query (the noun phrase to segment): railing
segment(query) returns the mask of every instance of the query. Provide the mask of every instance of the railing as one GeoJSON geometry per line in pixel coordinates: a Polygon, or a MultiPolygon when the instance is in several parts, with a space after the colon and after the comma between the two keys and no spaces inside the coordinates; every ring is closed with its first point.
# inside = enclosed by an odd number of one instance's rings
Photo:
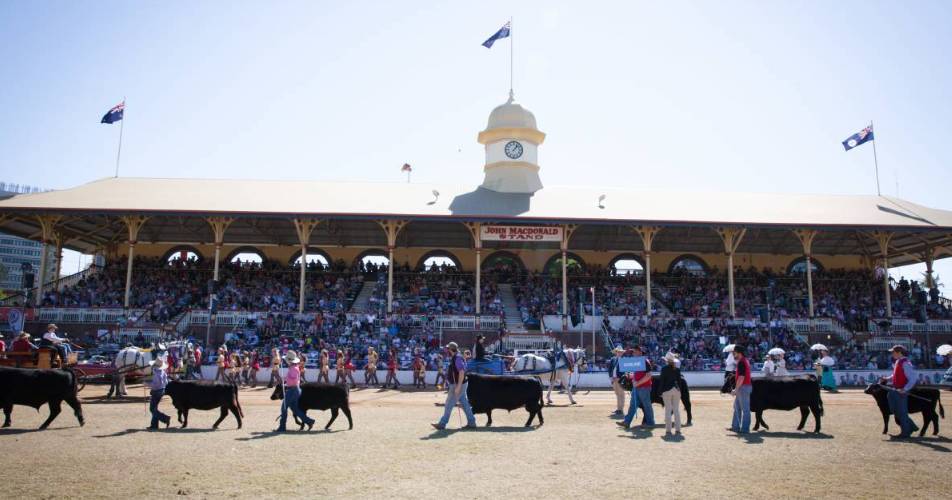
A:
{"type": "MultiPolygon", "coordinates": [[[[501,324],[499,316],[481,316],[477,325],[476,317],[472,315],[449,315],[430,317],[423,315],[398,315],[398,320],[403,324],[408,324],[412,327],[419,327],[428,326],[450,330],[480,330],[489,331],[498,329],[501,324]]],[[[215,314],[214,326],[231,327],[243,325],[250,319],[255,319],[259,317],[267,317],[270,313],[266,311],[220,311],[215,314]]],[[[207,325],[209,318],[209,310],[190,310],[179,323],[178,331],[183,331],[182,325],[188,326],[197,325],[207,325]]],[[[348,320],[365,320],[368,315],[361,313],[347,313],[348,320]]],[[[388,323],[385,318],[374,318],[374,327],[385,327],[388,323]]],[[[295,318],[312,320],[316,313],[304,313],[303,315],[294,314],[295,318]]]]}
{"type": "Polygon", "coordinates": [[[904,334],[948,333],[952,333],[952,320],[930,320],[925,323],[920,323],[910,319],[891,319],[881,318],[868,321],[868,327],[871,334],[884,333],[888,332],[904,334]],[[880,327],[881,322],[892,323],[888,328],[880,327]]]}
{"type": "Polygon", "coordinates": [[[117,323],[141,316],[145,311],[141,309],[135,309],[125,310],[121,308],[40,308],[37,317],[39,321],[44,322],[79,323],[97,323],[108,324],[117,323]]]}
{"type": "Polygon", "coordinates": [[[121,338],[130,337],[134,338],[139,336],[140,333],[146,340],[153,341],[160,339],[162,336],[162,330],[158,328],[122,328],[119,332],[119,337],[121,338]]]}

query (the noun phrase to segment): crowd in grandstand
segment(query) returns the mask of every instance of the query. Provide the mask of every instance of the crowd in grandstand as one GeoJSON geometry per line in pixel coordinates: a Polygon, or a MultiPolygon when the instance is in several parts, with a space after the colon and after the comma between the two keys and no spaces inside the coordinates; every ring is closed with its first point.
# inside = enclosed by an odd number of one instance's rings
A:
{"type": "MultiPolygon", "coordinates": [[[[409,366],[415,356],[422,356],[431,366],[439,349],[439,337],[432,320],[441,315],[469,315],[475,313],[475,277],[445,264],[415,271],[406,264],[395,267],[393,316],[386,315],[387,268],[364,261],[350,267],[342,262],[327,266],[312,261],[306,274],[305,315],[297,315],[300,274],[296,267],[272,263],[222,263],[216,290],[216,310],[257,311],[248,322],[228,337],[230,346],[239,350],[255,349],[267,354],[273,346],[298,349],[310,360],[323,349],[346,352],[360,366],[370,347],[382,354],[382,363],[393,353],[402,367],[409,366]],[[364,285],[373,288],[360,311],[352,306],[364,285]]],[[[787,349],[787,368],[808,370],[813,364],[807,344],[777,320],[808,317],[806,284],[802,277],[779,275],[768,270],[738,269],[735,275],[735,316],[746,319],[743,325],[727,324],[728,294],[725,274],[715,269],[703,274],[684,272],[653,275],[654,317],[645,317],[644,276],[635,273],[621,274],[613,270],[573,268],[569,281],[568,312],[576,318],[589,314],[626,317],[620,328],[605,325],[614,344],[645,346],[647,355],[660,359],[670,348],[678,351],[687,370],[719,370],[724,339],[747,341],[752,359],[760,359],[771,346],[787,349]],[[591,302],[591,289],[595,290],[595,311],[591,302]]],[[[146,310],[145,319],[162,325],[190,308],[207,309],[212,269],[208,263],[195,260],[167,260],[140,257],[135,260],[130,299],[132,307],[146,310]]],[[[562,296],[561,274],[528,272],[500,262],[484,270],[480,289],[482,314],[505,316],[498,283],[510,282],[522,322],[531,329],[539,328],[544,316],[561,314],[562,296]]],[[[886,316],[881,276],[865,271],[817,270],[813,276],[815,316],[835,318],[848,326],[863,326],[868,319],[886,316]]],[[[119,259],[71,286],[45,292],[41,303],[47,307],[119,307],[123,306],[127,261],[119,259]]],[[[894,317],[952,319],[952,311],[941,302],[936,289],[927,292],[916,283],[903,279],[893,284],[891,295],[894,317]]],[[[837,349],[837,366],[841,369],[880,369],[888,366],[889,358],[851,346],[837,349]]],[[[930,356],[917,344],[911,355],[921,362],[930,356]]]]}

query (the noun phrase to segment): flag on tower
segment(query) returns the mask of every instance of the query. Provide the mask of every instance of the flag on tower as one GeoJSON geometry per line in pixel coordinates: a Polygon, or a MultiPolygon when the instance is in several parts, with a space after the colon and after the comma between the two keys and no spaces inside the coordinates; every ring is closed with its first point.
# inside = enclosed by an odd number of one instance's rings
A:
{"type": "Polygon", "coordinates": [[[124,100],[122,102],[110,109],[102,118],[101,123],[110,124],[119,121],[123,119],[124,107],[124,100]]]}
{"type": "Polygon", "coordinates": [[[484,42],[481,44],[487,48],[491,48],[496,40],[509,37],[510,35],[511,25],[509,21],[506,24],[484,42]]]}
{"type": "Polygon", "coordinates": [[[402,172],[411,172],[412,170],[412,166],[407,163],[406,163],[402,166],[401,171],[402,172]]]}
{"type": "Polygon", "coordinates": [[[873,126],[871,125],[858,132],[849,137],[845,140],[842,143],[846,151],[848,151],[866,142],[874,140],[873,126]]]}

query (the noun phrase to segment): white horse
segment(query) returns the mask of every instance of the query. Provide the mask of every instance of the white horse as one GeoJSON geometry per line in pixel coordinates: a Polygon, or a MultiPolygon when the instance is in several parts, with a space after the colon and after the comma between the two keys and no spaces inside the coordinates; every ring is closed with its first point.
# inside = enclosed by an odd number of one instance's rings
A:
{"type": "Polygon", "coordinates": [[[518,357],[513,366],[513,373],[518,374],[522,373],[541,375],[548,374],[548,389],[546,397],[548,404],[553,404],[551,397],[552,390],[558,381],[565,389],[571,404],[576,404],[573,394],[572,374],[578,371],[580,366],[585,362],[585,349],[564,349],[553,367],[552,359],[532,354],[526,354],[518,357]]]}
{"type": "Polygon", "coordinates": [[[143,349],[136,347],[127,347],[120,350],[117,354],[112,364],[113,369],[113,377],[109,391],[106,397],[109,398],[114,394],[118,397],[127,395],[125,380],[127,374],[133,371],[138,371],[146,375],[151,375],[151,364],[154,359],[161,359],[167,363],[168,352],[167,348],[164,344],[160,344],[152,349],[143,349]]]}

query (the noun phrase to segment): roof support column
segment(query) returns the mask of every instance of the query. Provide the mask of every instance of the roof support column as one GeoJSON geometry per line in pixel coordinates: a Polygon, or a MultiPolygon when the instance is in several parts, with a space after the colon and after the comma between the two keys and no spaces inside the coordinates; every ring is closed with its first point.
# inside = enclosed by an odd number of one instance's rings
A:
{"type": "Polygon", "coordinates": [[[812,281],[812,265],[811,261],[812,251],[812,244],[818,231],[814,230],[801,229],[792,231],[801,242],[806,266],[806,274],[808,297],[808,305],[809,317],[811,320],[815,317],[814,310],[814,303],[812,281]]]}
{"type": "Polygon", "coordinates": [[[886,305],[886,312],[887,318],[892,318],[891,296],[891,292],[889,284],[889,272],[888,249],[893,233],[884,231],[875,231],[869,234],[878,243],[883,262],[884,277],[883,275],[884,294],[886,305]]]}
{"type": "Polygon", "coordinates": [[[562,325],[562,331],[568,330],[568,297],[567,290],[568,286],[567,273],[567,259],[568,243],[572,235],[578,226],[576,225],[562,225],[562,238],[560,247],[561,251],[562,294],[562,305],[561,309],[562,325]]]}
{"type": "Polygon", "coordinates": [[[215,251],[214,256],[214,263],[213,280],[217,283],[219,279],[220,253],[223,245],[224,234],[226,230],[234,220],[233,218],[221,217],[211,217],[206,219],[207,223],[211,226],[214,236],[215,251]]]}
{"type": "Polygon", "coordinates": [[[62,255],[64,236],[61,232],[55,232],[54,236],[54,240],[56,245],[55,253],[54,282],[58,282],[60,278],[62,270],[62,255]]]}
{"type": "Polygon", "coordinates": [[[36,280],[36,295],[34,298],[34,304],[38,307],[42,304],[44,291],[45,279],[48,264],[47,260],[48,249],[48,245],[54,241],[55,237],[55,228],[62,216],[36,216],[41,228],[41,254],[39,274],[36,280]]]}
{"type": "Polygon", "coordinates": [[[130,304],[130,295],[133,272],[133,267],[134,251],[139,232],[144,224],[149,218],[141,216],[125,216],[120,218],[126,226],[128,231],[128,245],[129,245],[125,288],[124,295],[124,308],[128,309],[130,304]]]}
{"type": "Polygon", "coordinates": [[[393,256],[397,237],[399,233],[406,225],[409,221],[401,220],[379,220],[378,223],[384,230],[387,236],[388,247],[388,281],[387,304],[387,311],[388,315],[392,314],[393,288],[393,273],[394,267],[393,256]]]}
{"type": "Polygon", "coordinates": [[[646,295],[646,314],[649,319],[653,313],[652,302],[651,277],[651,256],[653,241],[658,232],[660,232],[661,227],[657,226],[632,226],[633,230],[640,236],[643,244],[643,257],[645,261],[646,295]]]}
{"type": "Polygon", "coordinates": [[[746,232],[746,228],[717,228],[716,230],[721,237],[725,247],[725,251],[728,257],[728,281],[729,303],[729,311],[731,319],[735,318],[734,272],[733,257],[746,232]]]}
{"type": "Polygon", "coordinates": [[[922,254],[923,259],[926,265],[926,271],[925,275],[926,283],[926,287],[931,290],[935,285],[933,273],[934,262],[936,254],[936,248],[931,246],[925,249],[922,254]]]}
{"type": "Polygon", "coordinates": [[[482,244],[481,239],[481,223],[477,222],[473,223],[467,223],[466,226],[469,230],[473,239],[476,256],[475,275],[475,304],[476,322],[478,328],[479,318],[481,311],[481,248],[482,244]]]}
{"type": "Polygon", "coordinates": [[[306,280],[307,250],[308,244],[313,230],[320,224],[321,220],[311,219],[294,219],[293,221],[299,240],[301,247],[301,259],[300,272],[299,295],[298,313],[303,315],[305,303],[305,286],[306,280]]]}

